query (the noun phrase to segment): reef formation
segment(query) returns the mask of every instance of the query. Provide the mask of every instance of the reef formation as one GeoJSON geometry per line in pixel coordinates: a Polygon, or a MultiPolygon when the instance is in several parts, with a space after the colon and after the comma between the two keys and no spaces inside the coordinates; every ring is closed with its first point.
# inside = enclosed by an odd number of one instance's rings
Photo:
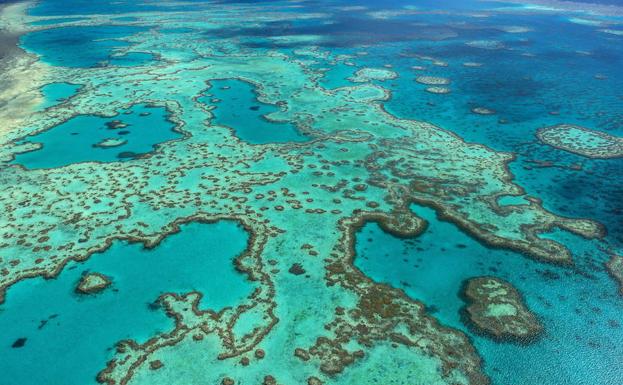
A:
{"type": "Polygon", "coordinates": [[[427,86],[426,91],[433,94],[447,94],[451,92],[451,89],[446,87],[441,87],[434,86],[430,87],[428,87],[427,86]]]}
{"type": "Polygon", "coordinates": [[[88,273],[82,277],[76,288],[76,292],[83,294],[94,294],[99,292],[103,290],[112,284],[111,280],[106,276],[102,274],[98,273],[88,273]]]}
{"type": "Polygon", "coordinates": [[[364,68],[356,71],[353,77],[349,78],[352,82],[359,83],[365,83],[374,80],[382,81],[395,79],[399,76],[397,73],[388,69],[382,68],[364,68]]]}
{"type": "Polygon", "coordinates": [[[557,126],[546,127],[538,130],[536,135],[541,142],[556,148],[589,158],[600,159],[605,159],[623,157],[623,138],[611,135],[604,132],[593,130],[578,125],[562,124],[557,126]]]}
{"type": "Polygon", "coordinates": [[[526,306],[520,294],[510,283],[495,277],[477,277],[468,280],[465,284],[462,294],[466,298],[467,305],[464,310],[467,323],[474,328],[492,338],[505,341],[515,341],[525,343],[532,341],[542,333],[543,327],[536,317],[526,306]]]}
{"type": "Polygon", "coordinates": [[[617,282],[620,288],[621,295],[623,295],[623,257],[616,255],[612,255],[611,259],[606,263],[606,267],[609,273],[617,282]]]}
{"type": "Polygon", "coordinates": [[[450,79],[445,78],[441,77],[425,76],[419,76],[416,78],[416,82],[427,85],[440,86],[442,86],[450,84],[450,79]]]}

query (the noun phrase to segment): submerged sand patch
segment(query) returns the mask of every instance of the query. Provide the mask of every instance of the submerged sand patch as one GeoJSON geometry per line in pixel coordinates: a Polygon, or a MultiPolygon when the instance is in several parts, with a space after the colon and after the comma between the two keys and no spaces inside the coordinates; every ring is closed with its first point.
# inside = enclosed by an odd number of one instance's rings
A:
{"type": "Polygon", "coordinates": [[[23,20],[27,9],[32,3],[26,2],[8,5],[0,9],[0,24],[4,26],[4,30],[0,32],[0,38],[13,46],[6,48],[4,57],[0,58],[0,67],[4,69],[0,74],[0,135],[4,134],[21,126],[25,118],[29,116],[43,100],[39,87],[44,85],[44,75],[46,71],[46,66],[40,62],[36,56],[25,52],[16,46],[19,35],[27,31],[23,24],[23,20]]]}

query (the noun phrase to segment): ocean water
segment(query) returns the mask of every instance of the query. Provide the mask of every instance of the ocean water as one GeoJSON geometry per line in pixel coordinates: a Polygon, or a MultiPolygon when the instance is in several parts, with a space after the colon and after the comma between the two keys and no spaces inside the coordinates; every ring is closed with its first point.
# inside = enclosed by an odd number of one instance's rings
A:
{"type": "MultiPolygon", "coordinates": [[[[40,143],[39,149],[15,154],[13,161],[0,165],[3,179],[25,183],[30,171],[65,168],[69,176],[78,163],[94,162],[93,175],[107,166],[132,167],[143,154],[157,157],[159,173],[169,169],[169,183],[156,190],[181,201],[156,204],[153,211],[136,207],[136,221],[160,223],[198,213],[239,215],[272,227],[270,244],[263,251],[261,268],[273,285],[279,324],[245,355],[253,361],[247,368],[239,359],[217,360],[219,340],[210,336],[202,350],[183,342],[153,355],[166,362],[163,370],[138,369],[133,384],[218,384],[226,374],[242,384],[260,383],[273,369],[287,378],[279,383],[304,383],[313,374],[328,384],[368,383],[409,384],[408,372],[423,372],[430,383],[440,383],[435,360],[408,354],[413,351],[380,343],[369,349],[351,341],[348,350],[364,349],[366,356],[335,376],[320,372],[318,359],[293,363],[292,350],[329,333],[327,326],[336,307],[356,303],[355,295],[325,282],[326,261],[333,257],[338,219],[358,210],[392,208],[386,194],[369,183],[365,162],[386,135],[405,135],[395,126],[379,128],[376,102],[354,113],[361,120],[340,119],[353,111],[347,102],[331,105],[339,88],[356,86],[350,78],[361,68],[382,68],[395,72],[395,79],[368,81],[392,95],[382,104],[384,111],[399,118],[427,122],[457,135],[464,141],[516,156],[507,166],[525,195],[500,199],[500,205],[527,204],[527,197],[538,198],[546,209],[562,217],[596,219],[608,229],[604,239],[588,240],[560,230],[539,235],[560,242],[573,252],[573,267],[538,262],[518,252],[488,247],[453,224],[439,219],[434,209],[413,205],[411,210],[430,224],[424,233],[414,238],[396,238],[370,222],[356,233],[354,266],[376,283],[402,289],[408,297],[421,302],[441,324],[464,333],[483,361],[482,370],[494,385],[619,385],[623,378],[623,300],[616,282],[603,268],[611,253],[623,251],[623,158],[591,159],[540,143],[535,135],[539,128],[567,123],[623,138],[623,20],[620,16],[527,9],[520,5],[481,1],[228,1],[168,3],[120,1],[42,0],[28,10],[29,25],[39,29],[21,36],[19,45],[49,66],[36,118],[61,110],[84,91],[96,96],[77,100],[64,123],[12,140],[7,146],[40,143]],[[462,321],[460,290],[467,278],[495,276],[512,283],[544,327],[544,334],[530,345],[500,342],[474,332],[462,321]],[[325,131],[362,130],[361,142],[346,135],[319,139],[299,127],[334,113],[336,117],[325,131]],[[81,113],[83,104],[95,99],[121,106],[114,117],[81,113]],[[421,75],[449,79],[449,93],[435,95],[415,79],[421,75]],[[152,101],[176,103],[185,134],[174,130],[169,110],[151,105],[152,101]],[[295,169],[286,180],[277,178],[283,164],[295,169]],[[252,353],[259,345],[268,356],[262,362],[252,353]],[[302,332],[296,325],[317,325],[318,330],[302,332]],[[493,111],[488,116],[473,112],[478,107],[493,111]],[[188,177],[177,185],[172,181],[177,174],[188,177]],[[313,97],[319,89],[324,98],[313,97]]],[[[8,287],[6,301],[0,305],[0,385],[90,384],[114,355],[114,343],[129,338],[141,343],[173,329],[174,323],[154,302],[162,293],[202,292],[201,308],[220,309],[241,304],[257,285],[235,270],[232,260],[244,250],[251,236],[233,222],[223,221],[213,224],[189,223],[152,250],[119,241],[83,262],[70,262],[55,279],[32,278],[8,287]],[[113,285],[98,295],[83,296],[73,292],[79,279],[86,271],[110,275],[113,285]],[[11,347],[23,337],[23,347],[11,347]]],[[[11,260],[40,257],[38,246],[21,255],[1,254],[11,240],[38,238],[38,233],[12,233],[11,222],[2,216],[3,242],[0,246],[0,267],[13,267],[11,260]]],[[[61,226],[64,239],[80,238],[80,230],[67,226],[49,204],[39,226],[61,226]]],[[[8,207],[29,221],[36,204],[7,188],[8,207]]],[[[252,312],[235,327],[251,329],[271,318],[252,312]]],[[[48,187],[34,184],[23,190],[39,192],[48,187]]],[[[67,244],[54,244],[54,253],[62,253],[67,244]]],[[[612,0],[590,3],[622,5],[612,0]]],[[[126,192],[141,201],[140,192],[126,192]]],[[[128,226],[113,220],[109,226],[128,226]]]]}
{"type": "Polygon", "coordinates": [[[102,1],[94,2],[86,0],[75,0],[69,4],[65,4],[53,1],[43,2],[37,3],[29,12],[34,15],[54,16],[63,15],[73,15],[77,14],[82,15],[114,13],[121,13],[134,12],[138,10],[144,10],[146,11],[159,9],[148,3],[138,4],[128,1],[102,1]]]}

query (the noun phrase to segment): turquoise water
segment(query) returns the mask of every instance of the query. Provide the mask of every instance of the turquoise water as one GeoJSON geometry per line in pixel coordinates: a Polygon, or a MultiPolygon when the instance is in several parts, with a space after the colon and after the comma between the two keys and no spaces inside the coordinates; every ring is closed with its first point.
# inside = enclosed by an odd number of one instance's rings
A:
{"type": "Polygon", "coordinates": [[[225,80],[210,80],[212,87],[198,100],[208,105],[213,105],[217,106],[212,112],[214,116],[213,124],[228,126],[233,129],[236,136],[242,140],[255,144],[286,142],[296,142],[309,140],[309,138],[299,132],[297,128],[290,123],[270,120],[265,116],[278,111],[280,107],[259,101],[253,85],[239,80],[227,79],[225,80]]]}
{"type": "Polygon", "coordinates": [[[618,295],[616,286],[604,271],[597,253],[589,244],[573,237],[563,235],[572,245],[578,268],[574,271],[536,262],[512,252],[487,248],[462,232],[452,224],[439,221],[432,209],[414,206],[412,210],[429,222],[429,228],[420,236],[413,239],[399,239],[385,233],[375,224],[367,224],[357,235],[357,254],[355,265],[374,280],[402,289],[410,296],[426,304],[430,312],[444,324],[464,331],[470,336],[484,360],[486,372],[492,377],[494,384],[516,385],[531,384],[553,385],[566,384],[601,384],[616,385],[623,374],[618,358],[623,354],[623,299],[618,295]],[[511,282],[523,295],[528,306],[544,324],[546,334],[533,344],[525,346],[509,343],[499,343],[475,334],[461,322],[460,311],[464,304],[459,295],[463,281],[469,278],[486,275],[496,276],[511,282]]]}
{"type": "Polygon", "coordinates": [[[169,332],[175,324],[154,302],[163,293],[170,292],[182,294],[195,290],[204,293],[199,308],[219,310],[227,306],[234,306],[251,293],[253,286],[234,268],[233,259],[246,249],[248,235],[243,228],[231,221],[223,221],[212,224],[194,223],[183,225],[180,233],[167,236],[156,249],[147,250],[140,244],[131,244],[116,241],[107,251],[94,255],[83,263],[70,263],[58,278],[47,280],[42,278],[30,279],[15,285],[8,290],[5,303],[0,305],[0,374],[0,384],[7,385],[27,384],[74,385],[92,383],[95,377],[112,353],[117,342],[123,339],[134,339],[141,343],[161,332],[169,332]],[[84,272],[97,272],[112,278],[112,285],[100,293],[93,295],[79,295],[73,291],[84,272]],[[20,337],[26,339],[23,347],[11,348],[20,337]]]}
{"type": "Polygon", "coordinates": [[[75,94],[82,86],[74,84],[66,83],[50,83],[41,88],[44,97],[44,101],[39,107],[40,110],[55,106],[63,102],[75,94]]]}
{"type": "Polygon", "coordinates": [[[30,169],[60,167],[75,163],[88,161],[109,162],[130,160],[140,155],[149,153],[154,150],[154,146],[164,142],[183,137],[180,133],[173,130],[174,126],[167,118],[167,113],[165,107],[153,107],[145,105],[136,105],[129,109],[121,112],[116,116],[111,118],[89,115],[79,115],[57,126],[23,140],[42,144],[41,149],[18,154],[13,162],[30,169]],[[119,146],[105,148],[96,146],[104,140],[113,137],[127,142],[119,146]],[[116,119],[128,126],[116,128],[112,128],[106,124],[113,124],[116,119]]]}

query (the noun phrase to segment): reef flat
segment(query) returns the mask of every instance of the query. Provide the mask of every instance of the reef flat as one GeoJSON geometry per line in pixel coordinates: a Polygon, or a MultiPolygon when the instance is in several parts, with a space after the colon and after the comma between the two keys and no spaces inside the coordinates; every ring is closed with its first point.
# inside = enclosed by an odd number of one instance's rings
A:
{"type": "MultiPolygon", "coordinates": [[[[394,285],[375,280],[354,264],[362,239],[356,235],[370,225],[404,242],[422,239],[434,221],[415,210],[425,208],[485,249],[509,252],[508,258],[523,269],[516,276],[572,276],[582,270],[593,247],[610,241],[604,224],[582,215],[561,215],[519,182],[512,168],[520,154],[467,140],[447,128],[394,110],[391,104],[405,94],[395,90],[400,84],[432,86],[421,95],[452,100],[460,78],[446,74],[452,66],[478,72],[482,67],[457,65],[442,58],[401,51],[402,55],[370,55],[378,41],[363,41],[361,28],[346,24],[342,35],[333,33],[334,24],[323,22],[331,12],[353,12],[288,3],[151,3],[80,4],[70,12],[44,2],[5,7],[1,24],[22,38],[2,76],[17,97],[0,107],[7,121],[0,139],[0,184],[9,187],[0,191],[0,321],[13,326],[0,371],[28,383],[22,359],[38,363],[40,375],[58,382],[120,384],[338,384],[361,383],[484,384],[500,382],[487,364],[492,357],[472,331],[441,317],[425,300],[394,285]],[[80,369],[52,364],[55,358],[70,365],[72,354],[53,342],[76,339],[93,335],[93,346],[81,345],[80,369]],[[32,301],[43,293],[65,304],[49,315],[32,301]],[[28,317],[44,326],[20,326],[20,306],[28,308],[28,317]],[[414,64],[431,66],[413,82],[414,64]],[[79,328],[81,308],[93,311],[79,328]],[[410,60],[407,66],[392,65],[396,56],[410,60]],[[556,269],[556,273],[542,273],[533,267],[556,269]]],[[[517,318],[496,312],[496,321],[482,320],[483,327],[497,325],[500,338],[521,338],[541,332],[527,310],[534,295],[522,303],[519,290],[499,278],[489,278],[507,290],[502,300],[489,291],[474,299],[513,305],[517,318]],[[512,317],[512,330],[504,329],[503,317],[512,317]]],[[[418,14],[410,9],[373,13],[362,10],[369,23],[418,14]]],[[[501,46],[465,37],[458,45],[467,50],[506,51],[501,46]]],[[[431,36],[457,37],[459,33],[442,26],[429,32],[409,31],[411,40],[431,36]]],[[[498,113],[498,104],[486,109],[461,101],[467,115],[498,113]]],[[[478,63],[483,57],[461,58],[460,63],[478,63]]],[[[393,42],[397,35],[383,36],[382,43],[393,42]]],[[[512,28],[507,33],[530,33],[512,28]]]]}
{"type": "Polygon", "coordinates": [[[426,90],[427,92],[435,94],[447,94],[451,92],[451,89],[446,87],[443,87],[434,86],[430,87],[427,87],[426,90]]]}
{"type": "Polygon", "coordinates": [[[610,158],[623,157],[623,138],[618,137],[602,132],[575,125],[564,124],[555,126],[543,128],[537,131],[537,136],[540,141],[553,147],[580,155],[585,157],[597,159],[606,159],[610,158]]]}

